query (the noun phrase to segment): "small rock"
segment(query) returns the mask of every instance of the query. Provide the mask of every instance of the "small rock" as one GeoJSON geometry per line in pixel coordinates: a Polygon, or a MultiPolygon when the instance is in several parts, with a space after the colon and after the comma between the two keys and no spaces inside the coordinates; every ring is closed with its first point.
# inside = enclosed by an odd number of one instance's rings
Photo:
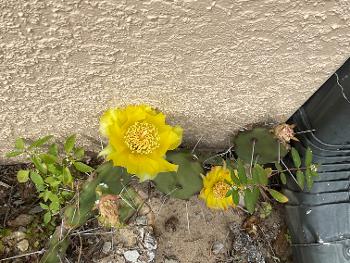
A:
{"type": "Polygon", "coordinates": [[[43,211],[43,207],[42,209],[40,206],[36,206],[30,210],[29,211],[28,213],[32,215],[35,214],[39,213],[43,211]]]}
{"type": "Polygon", "coordinates": [[[164,226],[166,231],[169,232],[175,232],[177,230],[177,226],[179,223],[179,219],[177,217],[173,216],[172,216],[166,220],[164,226]]]}
{"type": "Polygon", "coordinates": [[[224,252],[224,246],[221,242],[215,241],[213,244],[211,249],[213,254],[216,255],[220,253],[224,252]]]}
{"type": "Polygon", "coordinates": [[[123,254],[126,260],[130,261],[131,262],[137,262],[138,259],[140,255],[138,251],[136,250],[130,250],[123,253],[123,254]]]}
{"type": "Polygon", "coordinates": [[[29,243],[28,240],[24,239],[17,244],[17,248],[22,252],[23,252],[27,251],[29,247],[29,243]]]}
{"type": "Polygon", "coordinates": [[[33,220],[33,216],[32,215],[22,214],[15,218],[15,219],[8,222],[8,225],[13,227],[22,226],[26,226],[30,224],[33,220]]]}
{"type": "Polygon", "coordinates": [[[18,228],[18,231],[22,232],[26,232],[27,230],[25,227],[21,226],[18,228]]]}
{"type": "Polygon", "coordinates": [[[257,216],[253,215],[248,217],[247,217],[243,223],[242,228],[252,237],[256,237],[258,233],[258,226],[260,222],[260,220],[257,216]]]}
{"type": "Polygon", "coordinates": [[[103,253],[108,254],[112,247],[112,246],[111,242],[107,241],[109,242],[105,242],[103,246],[102,251],[103,253]]]}
{"type": "Polygon", "coordinates": [[[153,250],[157,249],[157,242],[153,235],[152,235],[148,232],[147,232],[144,237],[143,244],[144,247],[148,250],[153,250]]]}
{"type": "Polygon", "coordinates": [[[137,217],[135,221],[137,225],[146,226],[148,222],[147,221],[147,217],[145,216],[139,216],[141,217],[137,217]]]}
{"type": "Polygon", "coordinates": [[[135,234],[131,228],[121,228],[117,236],[118,241],[120,241],[124,246],[128,247],[132,247],[136,245],[137,241],[137,234],[135,234]]]}
{"type": "Polygon", "coordinates": [[[12,203],[16,206],[19,206],[25,203],[24,202],[23,200],[17,200],[12,203]]]}
{"type": "Polygon", "coordinates": [[[164,260],[164,263],[179,263],[179,260],[174,256],[166,256],[164,260]]]}
{"type": "Polygon", "coordinates": [[[19,241],[23,240],[26,236],[26,234],[22,232],[18,231],[16,231],[12,233],[8,238],[8,239],[12,239],[18,241],[19,241]]]}
{"type": "Polygon", "coordinates": [[[104,258],[99,259],[97,262],[98,263],[125,263],[125,259],[122,256],[116,255],[112,256],[108,256],[104,258]]]}

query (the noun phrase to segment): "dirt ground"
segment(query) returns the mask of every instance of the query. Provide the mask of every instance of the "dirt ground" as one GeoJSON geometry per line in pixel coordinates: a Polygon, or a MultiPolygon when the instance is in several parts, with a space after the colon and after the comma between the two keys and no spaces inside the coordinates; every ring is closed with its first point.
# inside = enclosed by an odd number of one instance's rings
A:
{"type": "MultiPolygon", "coordinates": [[[[140,218],[136,218],[135,223],[126,228],[129,232],[127,242],[122,242],[120,238],[126,235],[124,229],[122,232],[100,227],[95,219],[90,220],[87,224],[73,233],[71,237],[72,241],[63,262],[97,262],[101,263],[116,262],[121,263],[125,262],[186,263],[273,262],[290,262],[290,247],[288,241],[288,236],[283,219],[283,210],[281,206],[274,205],[272,212],[267,218],[261,220],[259,210],[254,216],[250,216],[241,209],[230,209],[226,211],[214,211],[207,208],[196,196],[187,201],[169,198],[152,187],[151,184],[146,183],[138,186],[141,191],[147,192],[147,202],[153,212],[155,220],[153,226],[144,225],[137,223],[140,218]],[[141,254],[136,261],[125,261],[127,254],[141,254]],[[135,235],[135,238],[129,236],[135,235]]],[[[38,201],[35,194],[35,190],[28,185],[21,185],[16,182],[16,171],[22,167],[20,164],[10,166],[0,166],[0,258],[0,262],[39,262],[41,251],[45,246],[49,238],[50,230],[40,229],[41,213],[38,209],[38,201]],[[13,258],[24,254],[32,254],[25,257],[13,258]],[[18,219],[26,218],[22,215],[27,215],[27,221],[18,219]]]]}

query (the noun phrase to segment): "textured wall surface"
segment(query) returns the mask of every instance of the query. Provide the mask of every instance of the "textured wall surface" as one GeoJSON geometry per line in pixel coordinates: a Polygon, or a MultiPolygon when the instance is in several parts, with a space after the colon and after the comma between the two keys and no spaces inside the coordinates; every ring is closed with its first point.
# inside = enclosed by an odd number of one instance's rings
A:
{"type": "Polygon", "coordinates": [[[220,0],[216,1],[198,0],[27,0],[0,0],[0,155],[8,150],[16,136],[34,138],[48,133],[61,136],[76,132],[86,141],[98,138],[98,117],[108,107],[133,103],[146,102],[165,111],[172,123],[177,123],[185,127],[185,142],[192,144],[203,136],[201,146],[227,147],[230,134],[248,124],[272,119],[285,120],[346,60],[350,51],[350,4],[348,0],[315,1],[293,0],[220,0]]]}

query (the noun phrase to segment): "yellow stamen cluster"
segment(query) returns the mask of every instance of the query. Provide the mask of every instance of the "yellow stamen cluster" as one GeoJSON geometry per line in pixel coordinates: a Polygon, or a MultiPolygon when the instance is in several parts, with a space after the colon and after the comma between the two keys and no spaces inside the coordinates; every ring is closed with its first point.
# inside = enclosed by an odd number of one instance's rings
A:
{"type": "Polygon", "coordinates": [[[223,181],[218,181],[213,187],[213,193],[215,198],[225,198],[227,193],[228,192],[230,188],[228,184],[223,181]]]}
{"type": "Polygon", "coordinates": [[[132,153],[143,154],[149,154],[151,153],[160,146],[159,141],[160,143],[160,137],[158,133],[158,129],[152,124],[145,122],[136,122],[128,128],[124,136],[124,141],[132,153]]]}

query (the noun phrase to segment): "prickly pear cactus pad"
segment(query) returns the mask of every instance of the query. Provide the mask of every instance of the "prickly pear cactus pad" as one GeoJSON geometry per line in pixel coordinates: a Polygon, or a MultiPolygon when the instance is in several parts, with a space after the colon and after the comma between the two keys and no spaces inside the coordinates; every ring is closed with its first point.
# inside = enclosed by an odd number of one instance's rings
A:
{"type": "Polygon", "coordinates": [[[285,156],[288,152],[285,146],[279,142],[269,130],[265,128],[255,128],[255,129],[247,131],[240,132],[233,140],[235,146],[235,150],[239,158],[243,160],[248,163],[250,163],[252,159],[252,153],[253,155],[253,161],[262,164],[271,163],[277,161],[279,157],[281,158],[285,156]]]}
{"type": "Polygon", "coordinates": [[[154,179],[157,189],[166,194],[173,197],[181,199],[188,199],[192,196],[199,192],[202,188],[203,183],[202,182],[201,173],[204,173],[203,169],[200,163],[196,161],[191,153],[181,152],[171,152],[167,154],[167,160],[175,164],[179,165],[178,172],[169,172],[161,173],[154,179]]]}
{"type": "Polygon", "coordinates": [[[125,169],[118,167],[113,167],[111,162],[107,162],[101,166],[97,170],[97,176],[91,180],[86,182],[83,186],[81,191],[79,195],[79,205],[74,204],[70,206],[65,209],[65,220],[66,224],[72,227],[77,227],[83,224],[90,217],[97,198],[95,190],[99,184],[103,184],[107,185],[111,193],[115,194],[119,194],[123,188],[127,185],[131,178],[131,176],[126,173],[125,169]],[[79,208],[77,212],[77,207],[79,208]]]}

